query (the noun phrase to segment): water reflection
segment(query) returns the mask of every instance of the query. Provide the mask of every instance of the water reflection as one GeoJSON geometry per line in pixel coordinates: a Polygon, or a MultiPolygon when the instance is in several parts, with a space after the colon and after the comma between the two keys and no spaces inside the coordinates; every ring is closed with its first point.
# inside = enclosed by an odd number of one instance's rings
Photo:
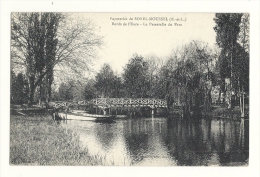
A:
{"type": "Polygon", "coordinates": [[[249,129],[248,120],[234,121],[226,119],[210,119],[190,120],[159,118],[142,118],[138,119],[117,120],[114,124],[99,123],[87,121],[68,121],[67,124],[61,124],[64,126],[71,129],[79,135],[82,146],[87,148],[90,154],[94,156],[98,155],[104,157],[107,162],[105,165],[161,165],[165,166],[172,165],[186,166],[231,165],[244,165],[248,163],[249,135],[249,129]]]}

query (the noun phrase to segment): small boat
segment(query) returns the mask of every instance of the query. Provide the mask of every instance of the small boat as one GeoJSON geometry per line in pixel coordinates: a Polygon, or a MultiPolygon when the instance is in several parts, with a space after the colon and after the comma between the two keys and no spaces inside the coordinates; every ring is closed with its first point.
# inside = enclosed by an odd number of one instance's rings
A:
{"type": "Polygon", "coordinates": [[[113,119],[113,116],[109,115],[103,115],[93,114],[89,114],[83,111],[73,111],[66,113],[62,112],[58,112],[57,114],[61,119],[74,120],[90,121],[94,121],[99,120],[99,121],[104,120],[113,119]]]}
{"type": "Polygon", "coordinates": [[[115,115],[115,119],[125,119],[129,117],[126,115],[115,115]]]}

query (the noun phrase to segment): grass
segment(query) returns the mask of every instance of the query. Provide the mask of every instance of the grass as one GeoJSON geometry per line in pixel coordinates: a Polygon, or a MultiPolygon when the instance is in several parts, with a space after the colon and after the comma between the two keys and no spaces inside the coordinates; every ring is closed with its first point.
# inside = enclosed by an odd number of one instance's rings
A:
{"type": "Polygon", "coordinates": [[[80,146],[79,137],[70,130],[66,130],[56,122],[51,120],[51,116],[25,116],[12,114],[10,122],[10,164],[13,165],[78,165],[113,165],[113,161],[107,164],[105,157],[95,156],[90,156],[87,150],[88,149],[84,149],[80,146]]]}
{"type": "MultiPolygon", "coordinates": [[[[234,107],[233,109],[229,109],[224,107],[215,107],[215,108],[211,113],[211,114],[213,117],[217,117],[230,118],[239,119],[241,118],[241,114],[240,109],[238,106],[234,107]]],[[[249,107],[247,104],[245,107],[245,117],[248,118],[249,114],[249,107]]]]}

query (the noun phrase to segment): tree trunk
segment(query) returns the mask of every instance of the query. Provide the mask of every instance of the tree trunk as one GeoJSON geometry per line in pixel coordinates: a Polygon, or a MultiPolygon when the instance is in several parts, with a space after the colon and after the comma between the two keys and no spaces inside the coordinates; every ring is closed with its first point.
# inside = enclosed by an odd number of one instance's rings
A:
{"type": "Polygon", "coordinates": [[[29,94],[28,105],[31,106],[32,106],[34,100],[35,86],[34,85],[30,85],[29,90],[29,94]]]}
{"type": "Polygon", "coordinates": [[[221,99],[221,89],[219,90],[218,103],[222,102],[220,101],[221,99]]]}
{"type": "Polygon", "coordinates": [[[51,84],[50,81],[47,83],[47,90],[46,99],[46,103],[49,103],[51,96],[51,86],[52,82],[51,84]]]}
{"type": "Polygon", "coordinates": [[[242,91],[242,96],[240,95],[240,109],[241,109],[241,116],[243,118],[245,117],[244,111],[245,112],[245,105],[244,105],[244,92],[242,91]],[[242,97],[242,98],[241,98],[242,97]]]}
{"type": "Polygon", "coordinates": [[[231,60],[230,73],[231,71],[230,78],[230,95],[231,93],[230,98],[230,103],[228,107],[231,108],[232,108],[232,102],[233,90],[232,92],[233,88],[233,57],[235,58],[237,56],[233,56],[234,49],[234,43],[232,43],[231,50],[231,60]]]}
{"type": "Polygon", "coordinates": [[[179,107],[181,104],[180,100],[181,92],[179,91],[179,87],[177,85],[177,103],[179,107]]]}
{"type": "Polygon", "coordinates": [[[243,112],[241,116],[242,117],[244,118],[245,114],[245,104],[244,95],[244,91],[242,96],[243,100],[242,98],[243,102],[242,101],[243,105],[242,103],[243,108],[243,112]]]}
{"type": "Polygon", "coordinates": [[[41,107],[42,107],[42,100],[40,96],[39,99],[38,105],[41,107]]]}
{"type": "Polygon", "coordinates": [[[40,90],[39,99],[39,103],[38,103],[40,107],[42,107],[42,103],[43,93],[43,86],[44,85],[40,84],[40,90]]]}
{"type": "Polygon", "coordinates": [[[227,98],[228,108],[229,109],[233,108],[232,107],[231,101],[232,103],[231,98],[231,93],[230,93],[227,98]]]}

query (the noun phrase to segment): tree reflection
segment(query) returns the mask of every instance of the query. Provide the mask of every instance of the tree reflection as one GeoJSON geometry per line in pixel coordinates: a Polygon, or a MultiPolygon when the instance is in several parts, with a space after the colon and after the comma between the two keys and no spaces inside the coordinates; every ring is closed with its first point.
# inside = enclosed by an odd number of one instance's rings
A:
{"type": "Polygon", "coordinates": [[[215,143],[219,145],[214,148],[214,150],[218,152],[217,153],[219,157],[220,163],[220,165],[232,165],[238,163],[245,162],[247,161],[249,156],[248,150],[248,143],[250,142],[246,142],[245,139],[248,139],[248,129],[246,131],[245,128],[244,120],[238,121],[223,120],[219,120],[220,124],[220,127],[219,132],[216,132],[218,136],[215,143]],[[246,135],[247,137],[245,137],[245,133],[246,135]]]}
{"type": "Polygon", "coordinates": [[[203,136],[204,131],[202,129],[202,124],[201,120],[194,120],[190,119],[188,120],[184,120],[177,118],[175,119],[169,119],[167,125],[168,123],[168,128],[167,139],[166,141],[168,145],[168,150],[171,156],[177,160],[179,166],[180,165],[205,165],[206,161],[208,157],[209,156],[208,151],[207,141],[206,141],[202,139],[206,136],[203,136]]]}
{"type": "Polygon", "coordinates": [[[242,162],[246,162],[248,158],[248,144],[246,148],[246,141],[248,133],[245,129],[244,123],[239,121],[206,119],[200,119],[198,120],[194,119],[184,120],[177,118],[174,119],[169,119],[167,123],[168,131],[166,140],[167,147],[170,155],[178,161],[178,165],[190,165],[194,166],[199,165],[232,165],[232,163],[242,162]]]}
{"type": "MultiPolygon", "coordinates": [[[[162,118],[142,118],[138,119],[130,119],[117,121],[113,124],[101,123],[88,124],[80,126],[75,131],[84,135],[84,140],[88,138],[88,143],[94,145],[94,152],[100,153],[101,152],[109,156],[110,153],[114,153],[110,158],[117,158],[119,154],[133,164],[141,165],[165,162],[166,165],[195,166],[220,165],[224,166],[233,165],[243,165],[248,164],[249,151],[249,120],[244,120],[216,119],[207,118],[201,119],[188,119],[174,118],[170,119],[162,118]]],[[[73,122],[67,123],[72,125],[73,122]]]]}
{"type": "Polygon", "coordinates": [[[129,154],[134,162],[138,162],[142,161],[145,156],[146,153],[148,149],[148,135],[146,134],[132,134],[126,137],[125,138],[125,142],[126,140],[127,147],[129,154]]]}
{"type": "Polygon", "coordinates": [[[134,162],[139,162],[143,160],[148,149],[148,136],[147,132],[151,130],[148,122],[144,120],[138,119],[140,120],[127,121],[124,128],[124,132],[126,147],[127,149],[129,154],[134,162]]]}
{"type": "Polygon", "coordinates": [[[112,148],[113,143],[115,139],[116,133],[116,128],[115,124],[101,123],[100,123],[96,126],[95,127],[95,132],[96,140],[100,142],[103,148],[107,151],[109,151],[110,148],[112,148]]]}

